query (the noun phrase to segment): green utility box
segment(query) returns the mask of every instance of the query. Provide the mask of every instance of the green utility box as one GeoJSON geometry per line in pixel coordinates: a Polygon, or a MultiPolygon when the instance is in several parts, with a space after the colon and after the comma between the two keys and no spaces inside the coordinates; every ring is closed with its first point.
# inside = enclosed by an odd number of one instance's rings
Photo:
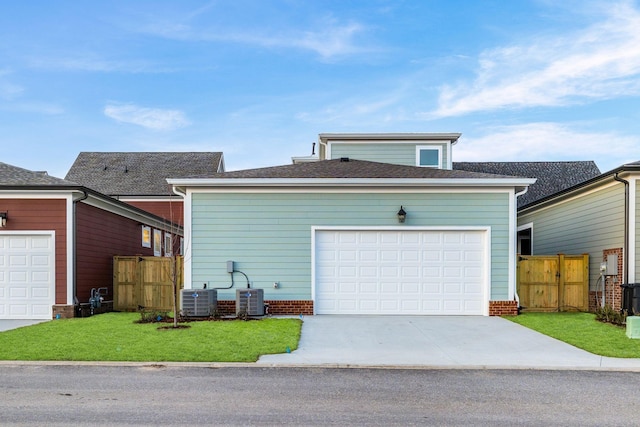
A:
{"type": "Polygon", "coordinates": [[[626,333],[627,337],[634,339],[640,339],[640,316],[628,316],[626,319],[626,333]]]}

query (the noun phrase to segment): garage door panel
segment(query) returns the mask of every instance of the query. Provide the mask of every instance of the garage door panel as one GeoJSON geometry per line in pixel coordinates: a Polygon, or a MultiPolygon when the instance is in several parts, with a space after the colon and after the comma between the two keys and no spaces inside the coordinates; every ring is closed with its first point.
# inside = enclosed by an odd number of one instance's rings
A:
{"type": "Polygon", "coordinates": [[[441,262],[443,254],[440,250],[435,250],[425,249],[423,252],[423,256],[422,258],[424,262],[441,262]]]}
{"type": "Polygon", "coordinates": [[[27,244],[27,238],[24,238],[16,236],[12,236],[9,240],[9,244],[8,247],[13,250],[15,250],[26,249],[28,245],[27,244]]]}
{"type": "Polygon", "coordinates": [[[47,304],[31,304],[31,307],[30,311],[32,316],[46,318],[50,318],[50,315],[51,305],[47,304]]]}
{"type": "Polygon", "coordinates": [[[380,291],[382,295],[390,295],[388,294],[399,295],[400,293],[400,283],[394,282],[392,283],[381,283],[380,286],[380,291]]]}
{"type": "Polygon", "coordinates": [[[377,294],[378,292],[378,286],[377,282],[361,282],[359,288],[360,293],[363,294],[377,294]]]}
{"type": "Polygon", "coordinates": [[[378,277],[378,269],[377,265],[372,265],[374,266],[360,266],[358,270],[359,277],[364,278],[378,277]]]}
{"type": "Polygon", "coordinates": [[[382,246],[389,245],[396,247],[397,247],[400,242],[400,236],[398,233],[394,232],[381,232],[377,235],[379,236],[379,240],[382,246]]]}
{"type": "Polygon", "coordinates": [[[50,298],[51,295],[50,290],[48,286],[35,286],[31,287],[31,296],[32,298],[41,299],[46,299],[50,298]]]}
{"type": "Polygon", "coordinates": [[[403,265],[401,268],[400,272],[401,276],[403,279],[414,278],[418,278],[420,270],[418,266],[416,265],[403,265]]]}
{"type": "Polygon", "coordinates": [[[379,300],[375,299],[369,299],[363,298],[358,300],[358,311],[362,312],[369,313],[377,312],[379,307],[379,300]]]}
{"type": "Polygon", "coordinates": [[[15,302],[9,305],[9,314],[10,318],[26,318],[26,317],[28,313],[28,305],[25,303],[20,304],[15,302]]]}
{"type": "Polygon", "coordinates": [[[403,295],[419,295],[421,287],[419,282],[402,282],[400,286],[400,293],[403,295]]]}
{"type": "Polygon", "coordinates": [[[400,310],[404,312],[411,313],[411,312],[416,313],[420,313],[421,309],[420,310],[421,305],[419,300],[415,299],[402,299],[400,303],[400,310]]]}
{"type": "Polygon", "coordinates": [[[356,277],[357,273],[357,268],[354,266],[339,266],[338,269],[339,277],[342,278],[351,278],[356,277]]]}
{"type": "Polygon", "coordinates": [[[400,267],[399,269],[397,265],[394,265],[390,266],[384,265],[380,267],[380,278],[384,279],[388,278],[392,278],[397,279],[401,277],[400,274],[400,267]]]}
{"type": "Polygon", "coordinates": [[[377,251],[373,250],[362,250],[358,252],[354,252],[354,256],[353,260],[355,261],[357,260],[361,262],[368,262],[377,263],[379,260],[379,255],[377,251]]]}
{"type": "Polygon", "coordinates": [[[316,257],[317,255],[318,260],[323,261],[336,261],[336,251],[332,250],[324,250],[322,251],[318,251],[316,257]]]}
{"type": "Polygon", "coordinates": [[[20,235],[12,234],[0,235],[0,319],[50,319],[52,315],[52,306],[54,302],[55,277],[54,270],[55,253],[52,234],[43,234],[20,235]]]}
{"type": "Polygon", "coordinates": [[[467,231],[406,230],[398,231],[386,230],[338,231],[318,230],[316,234],[316,272],[317,314],[341,313],[346,314],[482,314],[486,303],[485,292],[486,232],[479,230],[467,231]],[[326,256],[326,252],[335,253],[333,257],[326,256]],[[336,268],[327,268],[325,264],[334,265],[336,268]]]}
{"type": "Polygon", "coordinates": [[[357,286],[358,286],[356,282],[338,282],[336,288],[338,293],[343,294],[354,294],[354,296],[357,292],[357,286]]]}

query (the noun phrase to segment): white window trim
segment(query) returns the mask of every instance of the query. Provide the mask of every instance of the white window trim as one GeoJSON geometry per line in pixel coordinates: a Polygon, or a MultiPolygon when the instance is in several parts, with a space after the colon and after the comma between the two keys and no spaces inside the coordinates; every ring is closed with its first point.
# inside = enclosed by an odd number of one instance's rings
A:
{"type": "Polygon", "coordinates": [[[442,158],[442,146],[438,145],[416,145],[416,166],[421,167],[442,168],[443,159],[442,158]],[[427,150],[436,150],[438,153],[438,165],[420,165],[420,151],[427,150]]]}

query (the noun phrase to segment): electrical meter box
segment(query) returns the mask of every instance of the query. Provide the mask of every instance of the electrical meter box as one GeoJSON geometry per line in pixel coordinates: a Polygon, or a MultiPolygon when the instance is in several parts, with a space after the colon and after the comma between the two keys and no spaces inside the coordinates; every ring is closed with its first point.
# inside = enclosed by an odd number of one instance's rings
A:
{"type": "Polygon", "coordinates": [[[606,263],[606,268],[605,275],[609,276],[613,276],[618,275],[618,254],[610,254],[607,256],[606,263]]]}

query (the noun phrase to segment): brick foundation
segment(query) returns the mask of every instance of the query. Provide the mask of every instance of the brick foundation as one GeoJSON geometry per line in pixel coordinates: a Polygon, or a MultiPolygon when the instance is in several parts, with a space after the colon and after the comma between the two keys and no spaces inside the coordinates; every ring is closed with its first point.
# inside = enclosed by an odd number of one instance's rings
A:
{"type": "MultiPolygon", "coordinates": [[[[267,300],[263,302],[269,306],[269,314],[276,315],[297,315],[301,314],[306,315],[313,315],[313,301],[307,300],[287,300],[283,301],[273,300],[267,300]]],[[[236,304],[235,300],[218,300],[217,305],[218,314],[223,316],[236,315],[236,304]]]]}
{"type": "Polygon", "coordinates": [[[518,315],[518,302],[514,300],[510,301],[489,301],[489,315],[491,316],[514,315],[518,315]]]}
{"type": "Polygon", "coordinates": [[[52,319],[61,318],[71,318],[75,317],[75,311],[73,305],[67,305],[57,304],[52,307],[52,319]]]}

